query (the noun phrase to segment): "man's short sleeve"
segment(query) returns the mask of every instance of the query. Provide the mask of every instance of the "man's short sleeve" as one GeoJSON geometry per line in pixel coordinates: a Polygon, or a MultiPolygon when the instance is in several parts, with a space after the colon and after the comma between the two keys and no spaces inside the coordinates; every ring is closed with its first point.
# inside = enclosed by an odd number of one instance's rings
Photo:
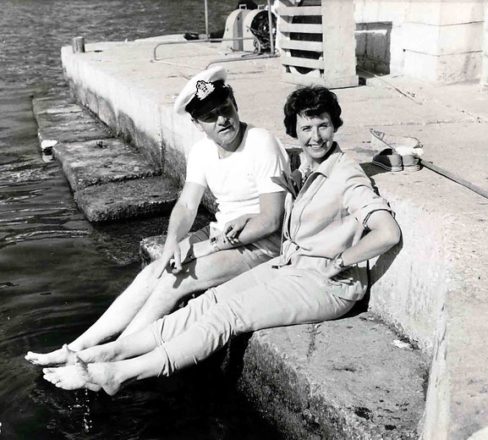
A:
{"type": "Polygon", "coordinates": [[[186,182],[196,183],[202,186],[207,187],[207,181],[205,171],[206,167],[206,163],[204,151],[203,144],[202,146],[200,141],[191,148],[187,161],[186,174],[186,182]]]}
{"type": "Polygon", "coordinates": [[[271,177],[277,177],[281,176],[283,172],[289,173],[289,160],[286,152],[277,139],[264,129],[256,129],[253,137],[254,145],[253,149],[255,153],[253,158],[254,164],[254,171],[255,181],[257,189],[260,194],[278,192],[284,191],[282,187],[272,182],[271,177]]]}

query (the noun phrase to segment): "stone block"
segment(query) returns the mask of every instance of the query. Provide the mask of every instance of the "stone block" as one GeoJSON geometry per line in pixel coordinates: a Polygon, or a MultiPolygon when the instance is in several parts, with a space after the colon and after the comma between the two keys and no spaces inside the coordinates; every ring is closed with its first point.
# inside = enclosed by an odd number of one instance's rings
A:
{"type": "Polygon", "coordinates": [[[60,126],[51,126],[39,127],[38,133],[41,149],[44,151],[49,150],[59,143],[67,143],[83,141],[104,139],[113,137],[112,132],[105,126],[99,123],[93,121],[82,124],[78,124],[75,120],[71,123],[60,126]]]}
{"type": "Polygon", "coordinates": [[[477,22],[471,23],[447,26],[435,26],[418,23],[404,23],[403,28],[403,45],[405,49],[421,53],[433,55],[440,55],[463,54],[469,52],[478,52],[482,50],[482,44],[483,22],[477,22]]]}
{"type": "Polygon", "coordinates": [[[287,439],[332,439],[336,440],[349,439],[418,439],[417,426],[423,407],[423,385],[426,372],[419,352],[407,344],[405,349],[397,348],[398,337],[369,314],[361,314],[334,321],[326,322],[316,325],[305,325],[264,330],[254,333],[245,350],[238,387],[265,418],[271,421],[287,439]]]}
{"type": "Polygon", "coordinates": [[[71,99],[67,97],[44,97],[40,98],[33,98],[32,102],[33,106],[33,112],[37,121],[37,115],[67,115],[71,113],[79,113],[83,112],[83,109],[71,99]]]}
{"type": "Polygon", "coordinates": [[[129,218],[168,214],[177,199],[179,190],[172,180],[164,177],[152,177],[144,179],[138,179],[122,182],[112,182],[99,185],[89,186],[74,193],[76,203],[90,222],[101,222],[116,221],[129,218]]]}
{"type": "Polygon", "coordinates": [[[54,147],[55,158],[60,161],[67,179],[74,192],[89,186],[110,182],[121,181],[142,178],[158,175],[160,171],[156,165],[150,162],[132,148],[118,139],[103,139],[72,143],[65,143],[59,144],[54,147]]]}
{"type": "Polygon", "coordinates": [[[479,79],[481,72],[481,63],[482,61],[481,52],[438,56],[409,51],[405,51],[404,74],[420,79],[434,82],[447,83],[451,83],[479,79]]]}
{"type": "Polygon", "coordinates": [[[390,36],[390,73],[397,75],[403,73],[404,63],[403,35],[403,26],[399,25],[393,25],[390,36]]]}
{"type": "Polygon", "coordinates": [[[405,21],[410,22],[427,24],[432,25],[452,25],[465,23],[482,22],[484,19],[484,0],[432,0],[426,1],[418,0],[410,1],[405,17],[405,21]]]}
{"type": "Polygon", "coordinates": [[[46,153],[50,153],[53,146],[60,142],[70,142],[111,137],[111,131],[105,126],[93,118],[92,114],[78,105],[73,103],[71,99],[67,97],[44,97],[44,98],[33,98],[33,110],[38,126],[38,136],[40,143],[41,150],[46,153]]]}
{"type": "Polygon", "coordinates": [[[392,22],[395,26],[401,24],[405,19],[405,15],[409,6],[409,2],[405,1],[377,0],[355,0],[354,3],[355,8],[354,15],[356,23],[392,22]]]}

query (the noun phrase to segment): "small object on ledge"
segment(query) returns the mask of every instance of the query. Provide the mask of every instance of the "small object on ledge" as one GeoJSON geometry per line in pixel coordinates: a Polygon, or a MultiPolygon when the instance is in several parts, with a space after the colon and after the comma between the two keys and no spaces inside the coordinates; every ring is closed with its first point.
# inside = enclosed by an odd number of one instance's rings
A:
{"type": "Polygon", "coordinates": [[[85,44],[84,37],[78,36],[80,37],[74,37],[72,40],[72,47],[73,53],[85,53],[85,44]]]}

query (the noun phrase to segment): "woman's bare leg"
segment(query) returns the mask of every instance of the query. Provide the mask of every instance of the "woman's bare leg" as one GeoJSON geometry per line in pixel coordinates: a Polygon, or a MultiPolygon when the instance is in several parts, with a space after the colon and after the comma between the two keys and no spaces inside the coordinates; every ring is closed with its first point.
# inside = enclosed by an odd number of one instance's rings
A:
{"type": "Polygon", "coordinates": [[[95,390],[102,388],[110,395],[117,393],[123,383],[130,379],[137,380],[157,376],[161,369],[162,357],[159,349],[154,349],[148,353],[131,359],[113,362],[92,363],[88,364],[81,362],[63,367],[55,368],[43,368],[44,379],[52,383],[57,387],[69,390],[84,388],[95,390]]]}
{"type": "Polygon", "coordinates": [[[123,383],[129,379],[139,379],[157,375],[161,369],[162,359],[161,353],[158,349],[152,330],[148,327],[140,332],[119,340],[80,351],[77,355],[77,360],[75,364],[57,368],[43,368],[44,378],[58,387],[69,390],[84,388],[95,390],[102,388],[110,395],[115,394],[123,383]],[[128,360],[125,358],[133,358],[128,360]]]}

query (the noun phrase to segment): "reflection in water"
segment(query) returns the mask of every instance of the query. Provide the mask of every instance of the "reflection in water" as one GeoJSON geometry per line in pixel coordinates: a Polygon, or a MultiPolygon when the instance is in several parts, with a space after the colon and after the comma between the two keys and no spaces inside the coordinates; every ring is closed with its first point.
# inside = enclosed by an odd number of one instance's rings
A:
{"type": "MultiPolygon", "coordinates": [[[[178,31],[203,29],[202,1],[198,0],[180,0],[177,8],[172,0],[87,0],[80,2],[69,0],[3,0],[0,19],[0,195],[0,438],[5,439],[234,439],[277,438],[231,390],[231,386],[217,386],[229,379],[218,370],[219,359],[211,359],[199,368],[189,370],[169,380],[150,380],[130,385],[114,397],[86,391],[70,392],[59,390],[43,380],[39,370],[22,359],[27,350],[50,351],[71,340],[96,319],[139,270],[138,243],[142,237],[161,233],[165,228],[164,219],[148,219],[95,227],[86,222],[76,207],[58,163],[44,161],[40,155],[36,127],[31,108],[31,97],[50,90],[65,92],[59,57],[60,47],[76,35],[84,35],[88,41],[131,39],[178,31]]],[[[214,31],[223,26],[223,19],[236,2],[235,1],[209,2],[214,31]]]]}

